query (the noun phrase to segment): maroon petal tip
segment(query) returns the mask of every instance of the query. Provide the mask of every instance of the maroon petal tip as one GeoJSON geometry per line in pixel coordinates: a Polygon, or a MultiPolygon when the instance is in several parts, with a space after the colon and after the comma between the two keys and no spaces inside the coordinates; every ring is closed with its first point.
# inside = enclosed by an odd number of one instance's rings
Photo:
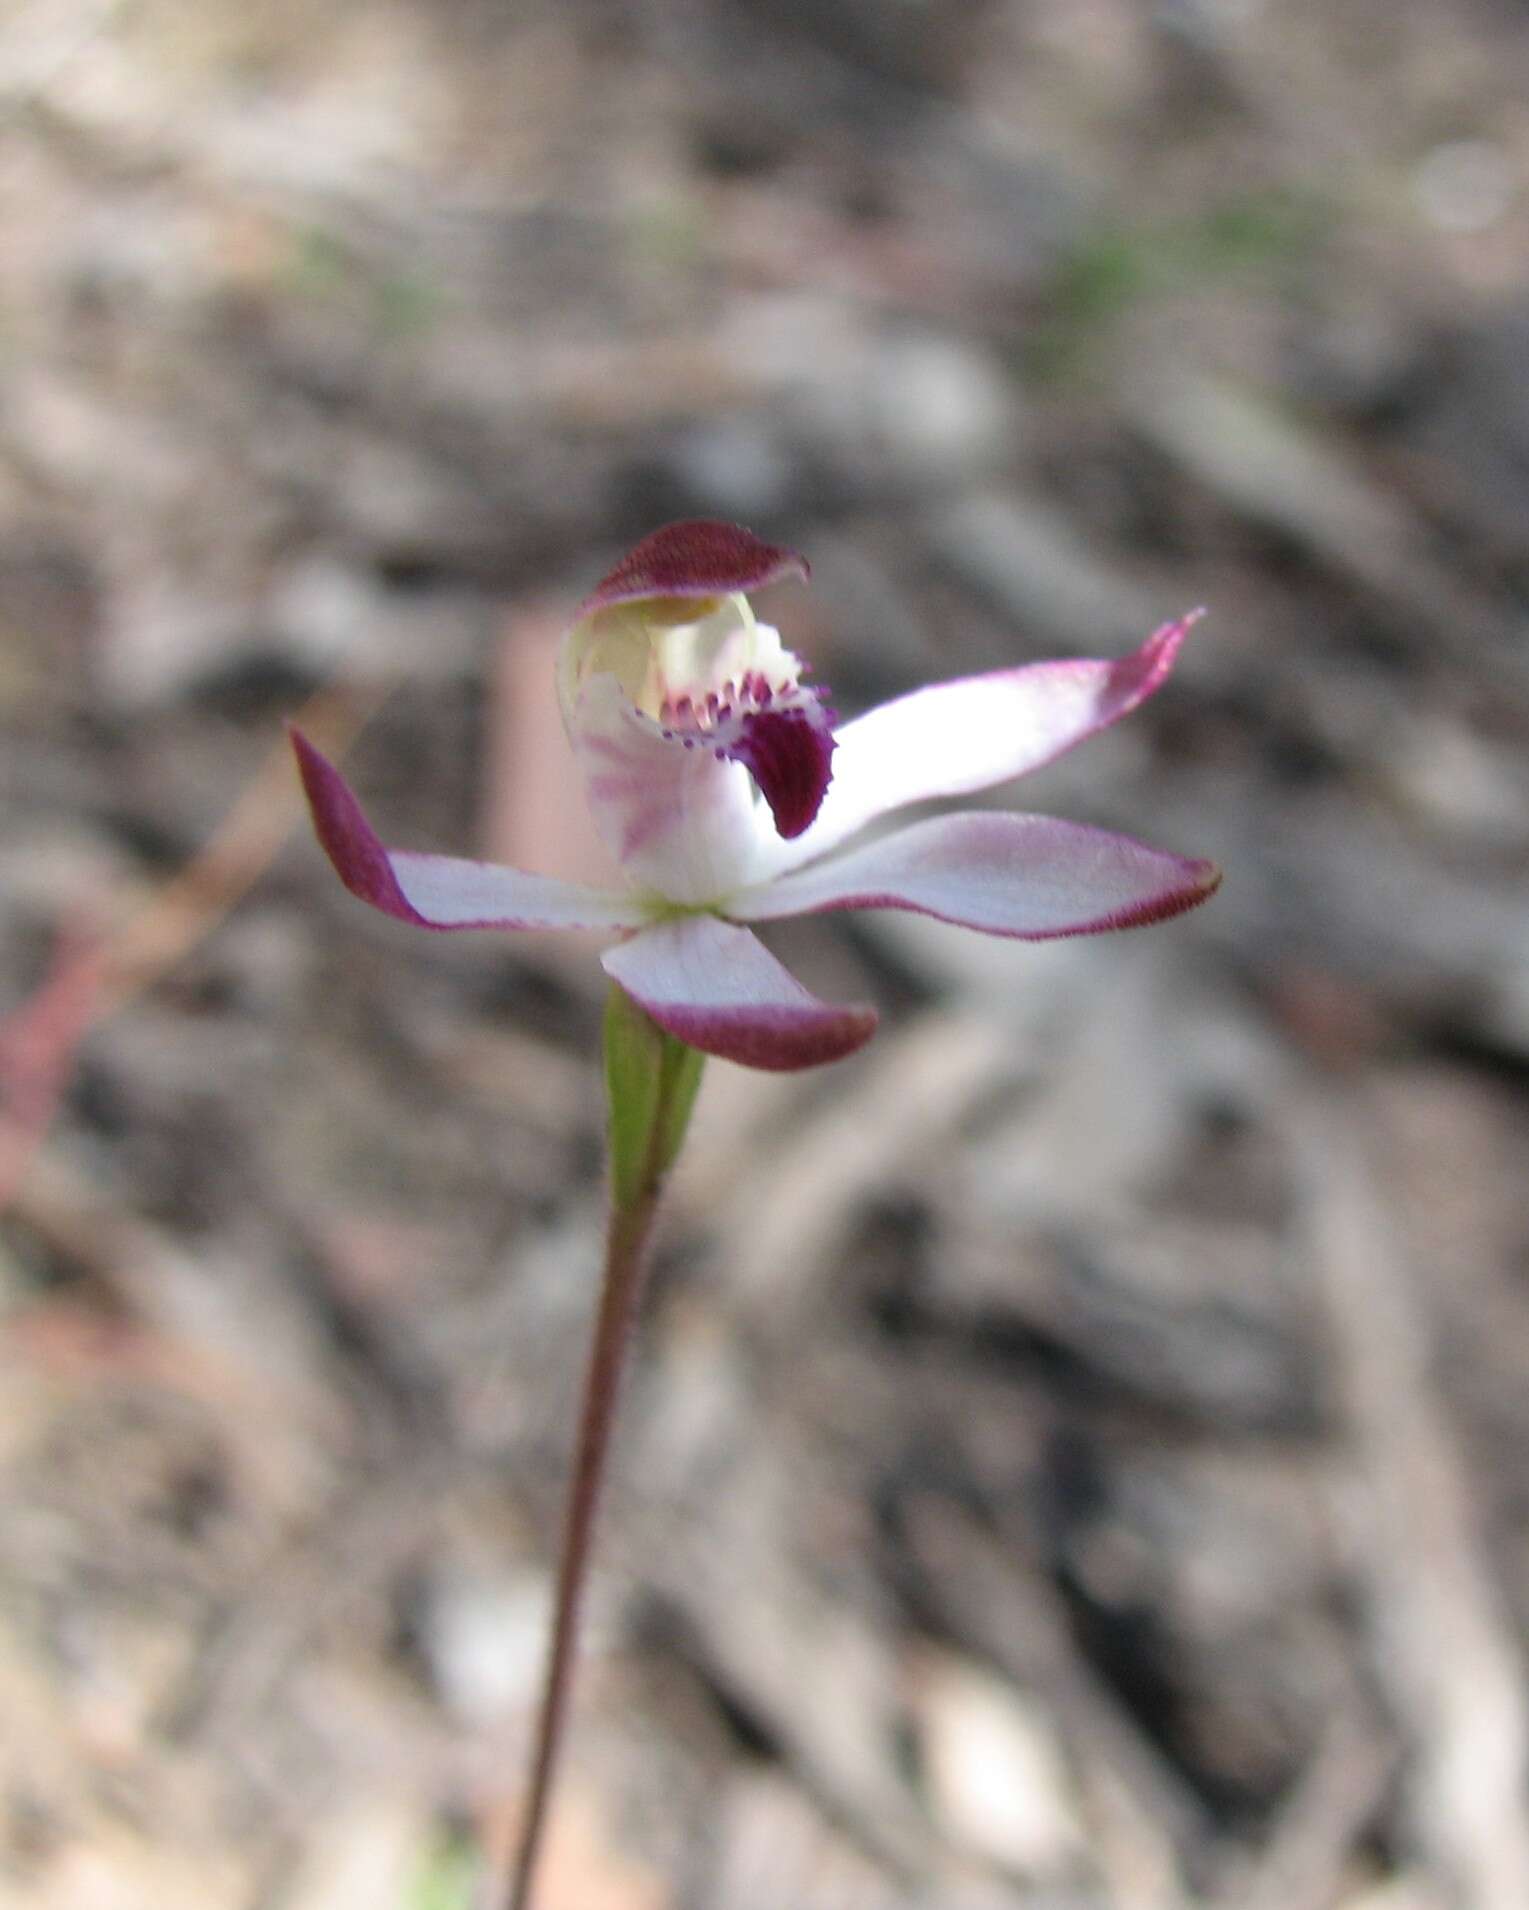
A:
{"type": "Polygon", "coordinates": [[[877,1014],[869,1005],[838,1006],[823,1002],[801,986],[747,929],[708,915],[696,915],[650,927],[607,950],[601,958],[604,969],[661,1028],[700,1051],[743,1065],[769,1071],[793,1071],[840,1060],[865,1044],[876,1030],[877,1014]]]}
{"type": "Polygon", "coordinates": [[[640,541],[588,595],[578,610],[579,620],[617,604],[653,597],[710,597],[750,591],[792,575],[805,581],[810,569],[805,559],[788,548],[768,544],[740,526],[712,520],[688,520],[665,526],[640,541]]]}
{"type": "Polygon", "coordinates": [[[387,853],[339,770],[293,725],[287,725],[317,838],[345,887],[356,896],[395,918],[419,924],[423,919],[405,899],[387,853]]]}
{"type": "Polygon", "coordinates": [[[1117,660],[1111,668],[1111,686],[1119,703],[1109,717],[1112,721],[1132,711],[1163,686],[1172,670],[1185,639],[1193,628],[1206,614],[1203,608],[1197,608],[1157,628],[1137,651],[1117,660]]]}
{"type": "Polygon", "coordinates": [[[845,1059],[871,1040],[878,1024],[877,1011],[869,1006],[823,1007],[811,1014],[765,1008],[705,1009],[669,1003],[644,1005],[647,1013],[670,1034],[701,1051],[737,1064],[769,1072],[795,1072],[845,1059]]]}
{"type": "Polygon", "coordinates": [[[1154,926],[1182,915],[1209,901],[1222,885],[1223,873],[1214,862],[1200,861],[1191,865],[1188,879],[1184,885],[1138,905],[1121,910],[1080,931],[1084,933],[1106,932],[1154,926]]]}

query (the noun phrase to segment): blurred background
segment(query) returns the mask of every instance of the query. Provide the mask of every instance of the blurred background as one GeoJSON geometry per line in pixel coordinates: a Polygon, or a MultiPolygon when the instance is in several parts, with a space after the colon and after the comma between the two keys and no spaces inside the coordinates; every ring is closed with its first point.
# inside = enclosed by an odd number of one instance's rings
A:
{"type": "Polygon", "coordinates": [[[932,678],[1057,654],[1118,654],[1195,602],[1210,607],[1170,688],[1131,721],[1000,800],[1115,826],[1227,867],[1211,906],[1149,934],[1026,948],[889,915],[787,925],[771,940],[812,986],[883,1006],[883,1032],[852,1062],[791,1079],[711,1065],[627,1393],[576,1722],[547,1860],[547,1910],[1524,1910],[1529,1320],[1529,21],[1511,0],[756,0],[5,0],[0,55],[0,1904],[46,1910],[460,1910],[478,1847],[512,1826],[600,1235],[599,973],[588,944],[411,934],[344,895],[301,826],[281,725],[295,714],[345,760],[391,840],[576,874],[589,853],[547,688],[561,619],[627,543],[674,516],[728,516],[807,551],[815,577],[768,606],[847,711],[932,678]]]}

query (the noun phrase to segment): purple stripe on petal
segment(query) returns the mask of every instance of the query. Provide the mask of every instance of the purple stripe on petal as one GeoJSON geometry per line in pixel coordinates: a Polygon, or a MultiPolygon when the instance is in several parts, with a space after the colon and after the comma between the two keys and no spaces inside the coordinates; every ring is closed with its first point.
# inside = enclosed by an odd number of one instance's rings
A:
{"type": "Polygon", "coordinates": [[[867,1006],[837,1007],[822,1002],[802,987],[748,930],[707,915],[693,915],[648,928],[605,952],[601,962],[609,975],[667,1032],[701,1051],[751,1067],[776,1071],[795,1070],[840,1059],[862,1046],[876,1029],[877,1013],[867,1006]]]}
{"type": "Polygon", "coordinates": [[[809,574],[806,559],[786,548],[767,544],[742,527],[718,521],[694,520],[667,525],[640,541],[595,588],[578,609],[576,623],[616,604],[652,597],[709,597],[748,592],[791,575],[805,580],[809,574]]]}
{"type": "Polygon", "coordinates": [[[1137,927],[1170,917],[1206,901],[1221,883],[1220,871],[1210,862],[1181,858],[1105,830],[1042,816],[981,813],[935,818],[731,898],[726,913],[743,922],[836,910],[885,908],[909,910],[991,934],[1035,940],[1137,927]]]}
{"type": "Polygon", "coordinates": [[[400,920],[437,930],[468,928],[533,929],[577,928],[622,929],[635,927],[647,918],[633,897],[607,893],[496,865],[450,857],[386,850],[343,777],[295,728],[290,734],[318,839],[347,889],[373,907],[400,920]]]}
{"type": "Polygon", "coordinates": [[[717,760],[717,743],[695,734],[666,736],[662,725],[637,711],[626,699],[614,677],[598,675],[581,693],[571,737],[586,779],[586,792],[597,828],[631,883],[681,904],[708,904],[712,899],[758,880],[770,867],[764,851],[778,841],[772,819],[743,764],[717,760]]]}

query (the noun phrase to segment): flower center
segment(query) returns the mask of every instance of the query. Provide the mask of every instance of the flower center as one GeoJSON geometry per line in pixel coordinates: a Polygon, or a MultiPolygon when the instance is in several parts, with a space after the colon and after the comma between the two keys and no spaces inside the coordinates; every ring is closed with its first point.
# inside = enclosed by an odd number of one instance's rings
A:
{"type": "Polygon", "coordinates": [[[802,684],[803,667],[773,627],[759,623],[742,593],[703,599],[646,598],[598,612],[578,633],[566,664],[565,705],[576,704],[581,687],[596,675],[613,676],[636,715],[652,724],[663,742],[690,751],[706,749],[720,762],[739,762],[749,771],[782,839],[801,835],[816,815],[831,776],[833,713],[817,689],[802,684]]]}

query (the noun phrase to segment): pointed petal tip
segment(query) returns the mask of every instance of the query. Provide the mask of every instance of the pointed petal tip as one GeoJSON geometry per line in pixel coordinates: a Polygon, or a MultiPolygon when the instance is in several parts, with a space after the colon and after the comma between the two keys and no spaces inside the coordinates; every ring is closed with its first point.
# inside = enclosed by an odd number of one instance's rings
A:
{"type": "Polygon", "coordinates": [[[810,572],[806,559],[792,549],[767,543],[739,525],[713,520],[689,520],[667,525],[645,537],[605,576],[579,607],[576,622],[618,604],[653,597],[710,597],[749,592],[792,575],[805,582],[810,572]]]}
{"type": "Polygon", "coordinates": [[[1119,687],[1127,693],[1119,714],[1126,714],[1157,691],[1166,680],[1189,633],[1207,615],[1204,607],[1195,607],[1180,617],[1161,624],[1133,653],[1119,659],[1113,668],[1119,687]]]}
{"type": "Polygon", "coordinates": [[[1223,870],[1213,861],[1199,859],[1186,863],[1184,884],[1153,899],[1134,911],[1125,912],[1120,919],[1104,924],[1106,928],[1127,928],[1142,927],[1169,920],[1207,902],[1222,886],[1223,870]]]}
{"type": "Polygon", "coordinates": [[[1148,927],[1169,921],[1208,902],[1223,883],[1223,871],[1212,861],[1187,859],[1183,864],[1183,880],[1143,900],[1061,933],[1086,935],[1148,927]]]}
{"type": "Polygon", "coordinates": [[[360,899],[396,918],[418,924],[424,920],[405,898],[387,852],[342,775],[293,723],[287,729],[295,754],[300,777],[318,840],[345,887],[360,899]]]}

